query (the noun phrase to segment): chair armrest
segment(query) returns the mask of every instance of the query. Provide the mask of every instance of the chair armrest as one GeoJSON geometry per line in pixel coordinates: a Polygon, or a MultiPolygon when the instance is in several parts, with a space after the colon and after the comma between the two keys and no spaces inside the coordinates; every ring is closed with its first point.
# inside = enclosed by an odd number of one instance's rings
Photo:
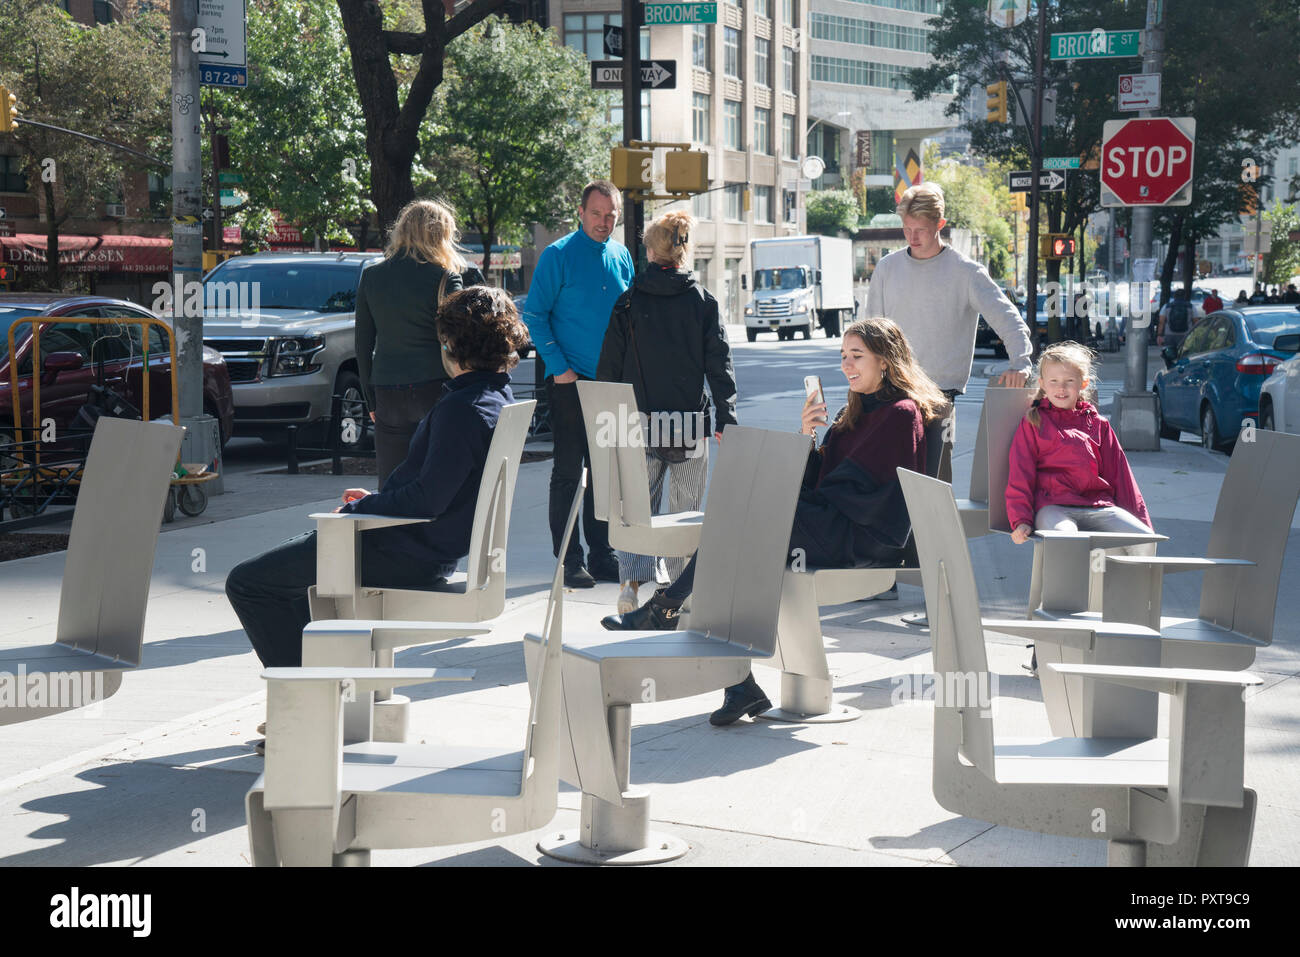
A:
{"type": "Polygon", "coordinates": [[[1160,632],[1144,626],[1114,622],[1068,621],[1031,621],[1023,619],[981,619],[984,630],[1026,638],[1039,642],[1089,650],[1093,648],[1097,634],[1105,637],[1160,638],[1160,632]]]}
{"type": "Polygon", "coordinates": [[[313,667],[299,668],[276,667],[264,669],[261,676],[271,684],[294,684],[314,682],[353,682],[356,692],[363,693],[441,681],[469,681],[475,676],[475,669],[378,668],[358,667],[313,667]]]}
{"type": "Polygon", "coordinates": [[[303,640],[340,638],[365,643],[374,651],[403,647],[461,637],[489,634],[492,629],[479,623],[367,620],[322,620],[310,622],[303,630],[303,640]]]}
{"type": "Polygon", "coordinates": [[[1177,693],[1178,685],[1226,686],[1244,688],[1261,685],[1263,679],[1252,673],[1205,669],[1118,666],[1087,664],[1063,664],[1049,663],[1044,666],[1064,675],[1073,675],[1170,695],[1177,693]]]}
{"type": "Polygon", "coordinates": [[[360,562],[361,540],[357,533],[369,530],[428,522],[433,519],[330,512],[328,513],[311,513],[317,524],[317,573],[316,582],[317,594],[324,598],[356,598],[360,588],[361,576],[360,562]]]}
{"type": "Polygon", "coordinates": [[[1036,530],[1031,537],[1045,542],[1066,540],[1070,541],[1087,539],[1089,550],[1099,548],[1104,549],[1168,541],[1168,536],[1156,533],[1080,531],[1076,532],[1049,530],[1036,530]]]}
{"type": "Polygon", "coordinates": [[[343,522],[360,531],[411,524],[432,522],[436,519],[421,517],[403,517],[356,513],[342,513],[329,512],[325,513],[311,513],[309,517],[317,521],[318,530],[326,522],[336,523],[343,522]]]}
{"type": "Polygon", "coordinates": [[[1216,566],[1252,566],[1257,564],[1251,560],[1168,556],[1108,556],[1107,561],[1121,564],[1136,565],[1145,565],[1149,567],[1158,567],[1164,573],[1198,570],[1216,566]]]}

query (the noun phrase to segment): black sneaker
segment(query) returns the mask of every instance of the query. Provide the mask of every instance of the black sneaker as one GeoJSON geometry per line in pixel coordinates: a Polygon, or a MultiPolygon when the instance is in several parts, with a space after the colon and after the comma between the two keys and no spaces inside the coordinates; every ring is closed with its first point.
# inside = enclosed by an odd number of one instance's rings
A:
{"type": "Polygon", "coordinates": [[[589,557],[587,565],[591,577],[597,582],[604,582],[621,583],[619,567],[617,559],[612,556],[604,558],[589,557]]]}
{"type": "Polygon", "coordinates": [[[771,702],[756,682],[751,673],[743,683],[726,688],[723,706],[710,715],[710,724],[717,726],[725,726],[733,723],[743,716],[753,717],[771,709],[771,702]]]}
{"type": "Polygon", "coordinates": [[[870,597],[857,600],[861,602],[878,601],[896,601],[899,597],[897,585],[896,584],[886,591],[870,597]]]}
{"type": "MultiPolygon", "coordinates": [[[[624,630],[669,631],[678,629],[680,610],[667,608],[657,603],[653,597],[638,609],[620,616],[616,615],[607,616],[600,621],[606,630],[624,630]]],[[[661,592],[656,592],[656,598],[661,592]]]]}
{"type": "Polygon", "coordinates": [[[571,588],[594,588],[595,580],[584,565],[580,564],[565,567],[564,580],[564,586],[571,588]]]}

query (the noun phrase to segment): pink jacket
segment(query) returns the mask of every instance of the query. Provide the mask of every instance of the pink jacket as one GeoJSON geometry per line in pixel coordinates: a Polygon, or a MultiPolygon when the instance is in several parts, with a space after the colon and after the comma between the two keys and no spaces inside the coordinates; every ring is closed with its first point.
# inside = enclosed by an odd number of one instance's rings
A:
{"type": "Polygon", "coordinates": [[[1090,403],[1080,400],[1074,410],[1058,410],[1044,396],[1038,404],[1041,422],[1037,430],[1027,418],[1021,421],[1010,450],[1008,482],[1005,495],[1008,517],[1012,530],[1022,523],[1034,528],[1036,512],[1048,505],[1093,507],[1116,506],[1125,509],[1149,527],[1153,527],[1143,499],[1120,444],[1108,422],[1101,417],[1090,403]]]}

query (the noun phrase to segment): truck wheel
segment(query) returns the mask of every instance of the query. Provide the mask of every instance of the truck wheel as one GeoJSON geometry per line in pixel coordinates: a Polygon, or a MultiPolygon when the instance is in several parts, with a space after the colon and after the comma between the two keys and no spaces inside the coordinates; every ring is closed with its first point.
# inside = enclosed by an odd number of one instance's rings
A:
{"type": "Polygon", "coordinates": [[[839,336],[841,331],[841,319],[842,313],[837,310],[823,313],[821,323],[826,333],[826,338],[835,338],[839,336]]]}
{"type": "MultiPolygon", "coordinates": [[[[802,327],[802,338],[805,340],[811,340],[811,323],[808,324],[802,327]]],[[[793,332],[792,335],[793,338],[793,332]]]]}
{"type": "Polygon", "coordinates": [[[746,329],[747,340],[752,343],[756,341],[759,329],[750,327],[746,329]]]}

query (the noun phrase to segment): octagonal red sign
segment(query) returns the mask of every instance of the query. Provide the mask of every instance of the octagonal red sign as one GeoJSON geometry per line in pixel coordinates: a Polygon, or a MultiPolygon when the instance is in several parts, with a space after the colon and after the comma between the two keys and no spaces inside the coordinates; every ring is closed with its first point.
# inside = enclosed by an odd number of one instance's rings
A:
{"type": "Polygon", "coordinates": [[[1104,123],[1100,170],[1102,206],[1143,206],[1188,205],[1191,200],[1196,121],[1192,117],[1117,120],[1104,123]]]}

